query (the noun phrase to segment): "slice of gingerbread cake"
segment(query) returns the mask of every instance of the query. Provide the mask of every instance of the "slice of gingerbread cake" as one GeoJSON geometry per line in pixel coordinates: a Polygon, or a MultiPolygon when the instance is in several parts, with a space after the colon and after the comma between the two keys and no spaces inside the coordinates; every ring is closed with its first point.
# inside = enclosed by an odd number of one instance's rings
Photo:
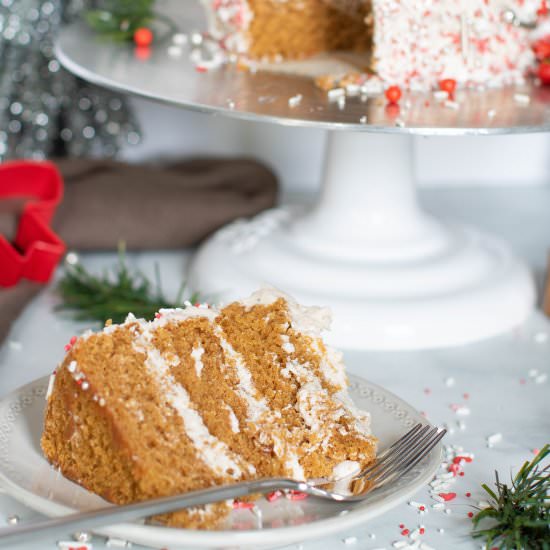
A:
{"type": "MultiPolygon", "coordinates": [[[[374,460],[376,443],[369,429],[369,414],[356,408],[348,396],[342,355],[324,344],[321,335],[331,321],[327,309],[301,306],[287,296],[272,289],[265,289],[219,310],[205,305],[160,311],[150,323],[130,315],[122,325],[108,325],[99,333],[89,333],[73,340],[65,358],[51,379],[42,443],[45,456],[63,475],[111,502],[122,504],[250,479],[281,476],[302,480],[335,477],[335,473],[354,466],[360,469],[374,460]]],[[[223,503],[177,512],[156,518],[165,524],[197,528],[216,527],[231,509],[231,503],[223,503]]]]}

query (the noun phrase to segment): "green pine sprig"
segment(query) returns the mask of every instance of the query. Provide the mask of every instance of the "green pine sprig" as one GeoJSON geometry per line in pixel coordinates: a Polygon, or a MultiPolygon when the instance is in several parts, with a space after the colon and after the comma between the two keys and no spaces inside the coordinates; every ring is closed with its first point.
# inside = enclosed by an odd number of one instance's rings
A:
{"type": "Polygon", "coordinates": [[[175,301],[171,302],[164,294],[161,287],[159,266],[155,264],[156,281],[154,286],[140,271],[131,271],[127,266],[124,247],[119,248],[119,261],[115,268],[98,276],[89,272],[78,262],[66,265],[64,274],[58,286],[58,292],[63,302],[56,309],[69,311],[74,319],[104,322],[110,319],[115,323],[122,323],[130,312],[139,318],[152,319],[160,308],[185,307],[185,302],[197,303],[200,299],[199,293],[194,293],[184,301],[185,283],[181,285],[175,301]]]}
{"type": "Polygon", "coordinates": [[[487,528],[474,531],[472,536],[486,539],[486,548],[494,548],[497,544],[500,549],[531,550],[550,550],[550,463],[543,467],[542,463],[550,454],[550,444],[546,444],[531,462],[527,461],[511,481],[511,487],[501,482],[497,472],[496,476],[495,491],[486,484],[481,485],[491,498],[491,507],[480,510],[473,519],[475,529],[483,519],[491,522],[487,528]]]}
{"type": "Polygon", "coordinates": [[[89,10],[85,14],[85,18],[88,24],[95,32],[108,39],[121,42],[132,40],[137,29],[145,27],[151,28],[155,21],[161,21],[165,23],[173,30],[174,25],[171,19],[155,11],[155,6],[156,0],[105,0],[102,8],[89,10]]]}

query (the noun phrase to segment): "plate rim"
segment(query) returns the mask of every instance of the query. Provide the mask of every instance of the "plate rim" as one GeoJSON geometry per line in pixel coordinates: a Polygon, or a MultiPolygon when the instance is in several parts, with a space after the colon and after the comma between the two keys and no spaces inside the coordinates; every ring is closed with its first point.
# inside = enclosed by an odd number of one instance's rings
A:
{"type": "MultiPolygon", "coordinates": [[[[429,460],[423,473],[407,487],[398,491],[391,497],[385,496],[373,507],[352,509],[344,515],[338,515],[303,525],[240,531],[212,531],[145,525],[137,523],[121,523],[105,528],[89,530],[99,535],[110,536],[130,540],[138,544],[149,545],[152,539],[160,547],[168,544],[172,547],[190,547],[210,548],[237,544],[241,546],[256,547],[260,544],[265,544],[265,540],[276,540],[276,545],[287,544],[332,535],[379,516],[403,502],[418,491],[431,480],[441,464],[443,445],[441,441],[429,454],[429,460]]],[[[0,462],[0,485],[6,493],[33,510],[51,518],[59,517],[80,511],[48,499],[22,487],[4,472],[0,462]]],[[[350,384],[356,383],[363,384],[388,397],[402,408],[406,410],[410,416],[421,422],[432,425],[414,407],[390,391],[358,375],[348,374],[350,384]]],[[[0,398],[0,409],[24,393],[34,392],[34,399],[41,398],[37,391],[41,388],[46,389],[49,376],[44,376],[20,387],[0,398]]],[[[20,414],[25,416],[25,409],[21,409],[20,414]]]]}

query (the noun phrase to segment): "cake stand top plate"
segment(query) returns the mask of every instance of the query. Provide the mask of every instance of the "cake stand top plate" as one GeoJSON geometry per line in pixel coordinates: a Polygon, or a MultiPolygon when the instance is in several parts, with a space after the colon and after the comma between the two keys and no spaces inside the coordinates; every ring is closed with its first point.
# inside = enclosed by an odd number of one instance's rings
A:
{"type": "MultiPolygon", "coordinates": [[[[530,83],[498,89],[457,91],[455,99],[459,105],[457,110],[437,102],[432,93],[408,93],[403,96],[400,113],[388,111],[384,97],[371,98],[364,102],[358,97],[348,98],[343,109],[335,102],[328,102],[327,93],[317,87],[309,76],[262,70],[252,73],[229,65],[203,73],[198,71],[190,58],[190,50],[184,47],[179,56],[169,55],[170,40],[156,42],[146,56],[138,54],[132,44],[121,44],[100,39],[81,22],[63,29],[56,44],[56,53],[63,66],[76,75],[97,85],[196,111],[221,114],[243,119],[268,122],[291,126],[317,127],[321,129],[432,135],[505,134],[550,131],[550,86],[538,87],[530,83]],[[300,103],[294,107],[289,106],[289,97],[302,95],[300,103]],[[517,94],[529,96],[530,100],[526,105],[517,94]],[[365,114],[368,123],[360,123],[365,114]]],[[[195,0],[189,0],[186,5],[182,32],[204,30],[205,22],[195,0]]]]}

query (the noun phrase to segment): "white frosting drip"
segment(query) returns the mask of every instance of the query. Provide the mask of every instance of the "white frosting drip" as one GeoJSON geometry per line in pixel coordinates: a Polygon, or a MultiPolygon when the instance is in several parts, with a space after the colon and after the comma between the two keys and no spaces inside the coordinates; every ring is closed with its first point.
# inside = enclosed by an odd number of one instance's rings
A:
{"type": "Polygon", "coordinates": [[[312,346],[315,351],[320,355],[320,368],[323,375],[328,382],[338,388],[347,388],[347,381],[343,359],[343,354],[339,351],[326,345],[326,354],[323,354],[319,348],[318,341],[314,339],[312,346]]]}
{"type": "MultiPolygon", "coordinates": [[[[251,474],[255,472],[254,466],[247,463],[232,453],[226,444],[219,440],[210,433],[199,413],[192,406],[189,395],[182,385],[178,384],[170,371],[169,365],[158,349],[151,344],[152,333],[146,329],[134,342],[134,349],[140,353],[146,354],[145,366],[156,381],[167,401],[177,412],[183,421],[186,433],[193,443],[200,457],[213,472],[220,475],[228,475],[237,480],[243,473],[238,461],[242,463],[251,474]]],[[[149,329],[155,323],[149,323],[149,329]]]]}
{"type": "Polygon", "coordinates": [[[52,373],[49,378],[48,386],[45,399],[48,401],[51,396],[52,395],[55,383],[56,375],[55,373],[52,373]]]}
{"type": "Polygon", "coordinates": [[[361,469],[359,462],[346,460],[336,465],[333,470],[332,479],[335,480],[333,491],[343,495],[351,494],[350,487],[350,478],[351,478],[359,473],[361,469]]]}
{"type": "Polygon", "coordinates": [[[346,410],[350,416],[354,417],[354,426],[357,431],[358,432],[366,437],[371,436],[370,423],[370,413],[369,413],[358,408],[353,402],[347,391],[346,390],[336,393],[333,397],[335,400],[340,402],[346,410]]]}
{"type": "Polygon", "coordinates": [[[229,414],[230,426],[233,433],[239,433],[240,429],[239,422],[232,408],[228,405],[226,405],[229,414]]]}
{"type": "Polygon", "coordinates": [[[234,350],[234,349],[227,341],[224,336],[221,328],[216,326],[215,333],[226,356],[232,360],[236,370],[238,379],[237,393],[247,404],[249,419],[256,423],[270,414],[270,410],[264,398],[258,399],[256,395],[257,393],[252,380],[251,373],[245,365],[242,356],[234,350]]]}
{"type": "Polygon", "coordinates": [[[202,370],[204,366],[204,365],[202,361],[202,354],[203,356],[205,349],[201,346],[200,346],[193,348],[193,350],[191,353],[191,357],[193,358],[197,375],[199,378],[201,375],[202,370]]]}

